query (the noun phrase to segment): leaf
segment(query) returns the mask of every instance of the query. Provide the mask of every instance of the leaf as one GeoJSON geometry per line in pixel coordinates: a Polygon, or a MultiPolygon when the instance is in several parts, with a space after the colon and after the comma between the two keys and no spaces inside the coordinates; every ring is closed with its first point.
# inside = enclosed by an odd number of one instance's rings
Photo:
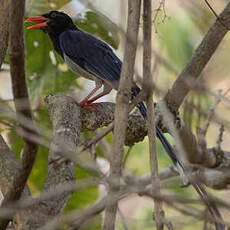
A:
{"type": "Polygon", "coordinates": [[[23,148],[24,144],[23,139],[17,135],[15,131],[13,130],[12,130],[8,132],[7,137],[9,138],[7,138],[10,144],[11,148],[11,149],[18,159],[20,158],[20,154],[23,148]]]}
{"type": "MultiPolygon", "coordinates": [[[[98,187],[92,187],[88,188],[85,188],[75,192],[74,193],[71,197],[66,206],[64,211],[65,213],[69,213],[70,211],[83,208],[83,209],[90,205],[92,205],[98,198],[98,187]]],[[[76,178],[76,182],[77,184],[79,180],[84,179],[82,180],[91,178],[92,180],[92,176],[86,171],[78,167],[77,166],[75,172],[76,178]]],[[[100,229],[102,220],[101,215],[97,215],[95,221],[90,221],[90,226],[87,226],[87,229],[92,230],[98,230],[100,229]]]]}
{"type": "Polygon", "coordinates": [[[174,66],[176,66],[176,69],[182,69],[188,61],[192,55],[194,50],[194,46],[192,38],[193,36],[192,24],[190,19],[186,16],[180,16],[182,17],[177,17],[165,22],[159,26],[159,41],[161,45],[162,49],[166,50],[168,57],[167,57],[174,66]]]}
{"type": "Polygon", "coordinates": [[[47,148],[40,146],[37,155],[36,160],[29,178],[28,184],[31,192],[33,193],[31,194],[36,194],[42,190],[44,182],[47,176],[48,166],[48,155],[49,151],[47,148]]]}
{"type": "Polygon", "coordinates": [[[27,17],[34,16],[38,16],[42,14],[46,13],[52,10],[57,10],[61,8],[63,6],[71,1],[71,0],[35,0],[26,0],[26,8],[25,6],[26,15],[27,17]]]}

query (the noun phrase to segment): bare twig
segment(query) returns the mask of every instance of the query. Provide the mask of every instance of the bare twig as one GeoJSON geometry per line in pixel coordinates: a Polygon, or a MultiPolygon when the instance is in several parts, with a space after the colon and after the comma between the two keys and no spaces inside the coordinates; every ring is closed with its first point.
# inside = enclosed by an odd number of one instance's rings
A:
{"type": "Polygon", "coordinates": [[[124,230],[128,230],[127,222],[124,215],[123,214],[119,207],[118,208],[118,213],[120,217],[122,225],[123,225],[124,230]]]}
{"type": "Polygon", "coordinates": [[[155,26],[155,31],[157,34],[157,26],[156,22],[157,24],[157,19],[159,15],[159,12],[162,11],[163,11],[163,17],[161,21],[162,21],[163,24],[165,20],[166,20],[167,16],[165,8],[165,0],[160,0],[159,6],[158,6],[156,10],[155,8],[155,13],[153,18],[154,28],[155,26]]]}
{"type": "MultiPolygon", "coordinates": [[[[158,163],[156,149],[156,143],[155,122],[153,96],[153,81],[151,75],[151,62],[152,55],[151,57],[152,29],[152,5],[151,0],[143,0],[143,41],[144,39],[143,48],[143,74],[144,78],[143,85],[143,91],[147,92],[147,96],[146,100],[147,106],[147,123],[149,143],[150,159],[151,176],[152,188],[152,193],[160,195],[160,180],[158,174],[158,163]]],[[[156,225],[157,230],[163,230],[164,226],[163,219],[164,213],[162,207],[162,202],[154,198],[155,207],[154,205],[154,213],[156,225]]]]}
{"type": "Polygon", "coordinates": [[[209,126],[212,119],[214,115],[215,111],[215,110],[217,106],[221,101],[221,97],[222,95],[221,90],[219,90],[218,95],[217,95],[213,104],[209,110],[209,113],[208,113],[206,121],[203,128],[202,129],[202,133],[203,137],[205,137],[209,126]]]}
{"type": "Polygon", "coordinates": [[[123,168],[125,168],[126,164],[132,150],[132,147],[130,147],[126,153],[123,160],[123,168]]]}
{"type": "Polygon", "coordinates": [[[229,29],[230,28],[226,26],[219,17],[218,15],[208,1],[209,0],[205,0],[205,2],[209,8],[216,17],[220,22],[224,28],[225,27],[228,31],[229,29]]]}
{"type": "Polygon", "coordinates": [[[221,125],[220,127],[218,140],[217,141],[217,150],[219,150],[220,152],[221,148],[221,144],[223,140],[224,126],[225,125],[221,125]]]}

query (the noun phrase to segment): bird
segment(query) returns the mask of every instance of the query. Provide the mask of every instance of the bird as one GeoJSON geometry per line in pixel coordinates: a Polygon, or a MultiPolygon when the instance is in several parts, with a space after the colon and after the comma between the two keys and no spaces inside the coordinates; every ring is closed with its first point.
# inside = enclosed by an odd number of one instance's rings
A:
{"type": "MultiPolygon", "coordinates": [[[[95,101],[109,93],[113,89],[118,90],[121,71],[122,67],[122,63],[113,50],[108,44],[92,35],[81,30],[75,25],[71,17],[64,13],[59,11],[50,11],[49,13],[34,17],[27,18],[25,22],[30,22],[37,23],[27,28],[30,29],[40,29],[44,32],[47,33],[51,40],[56,51],[65,61],[67,65],[74,73],[91,80],[95,81],[95,88],[80,102],[80,106],[93,112],[96,105],[95,101]],[[94,95],[103,85],[103,91],[94,97],[94,95]]],[[[159,128],[156,125],[156,135],[159,139],[167,153],[178,170],[179,173],[185,176],[185,170],[183,164],[178,157],[175,151],[172,147],[159,128]]],[[[222,219],[221,215],[215,204],[209,201],[207,193],[201,183],[190,182],[206,204],[212,216],[219,219],[222,219]]],[[[147,117],[146,107],[143,102],[138,102],[137,107],[145,120],[147,117]]],[[[137,96],[141,89],[132,81],[131,90],[131,99],[137,96]]],[[[216,230],[224,230],[225,228],[223,224],[215,223],[216,227],[216,230]]]]}

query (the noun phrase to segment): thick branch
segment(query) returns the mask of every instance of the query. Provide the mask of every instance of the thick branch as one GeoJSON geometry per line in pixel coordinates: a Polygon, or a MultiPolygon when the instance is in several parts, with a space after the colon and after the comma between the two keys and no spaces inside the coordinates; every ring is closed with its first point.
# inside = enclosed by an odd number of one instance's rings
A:
{"type": "MultiPolygon", "coordinates": [[[[84,109],[81,109],[81,114],[80,116],[82,125],[81,126],[81,131],[93,131],[100,127],[107,126],[114,120],[114,117],[115,103],[103,102],[102,101],[101,106],[97,107],[96,111],[93,113],[88,111],[84,109]]],[[[130,146],[134,145],[137,141],[138,142],[142,141],[147,134],[147,129],[146,122],[142,116],[140,115],[139,111],[138,111],[129,115],[126,133],[125,145],[130,146]]]]}
{"type": "MultiPolygon", "coordinates": [[[[42,193],[44,194],[51,193],[57,194],[59,185],[62,184],[67,187],[69,182],[71,185],[75,180],[75,164],[65,159],[65,154],[64,149],[68,152],[73,152],[76,150],[76,146],[79,145],[81,124],[80,117],[80,109],[72,98],[64,96],[62,97],[55,97],[51,96],[44,99],[48,105],[48,108],[53,126],[53,130],[52,139],[50,147],[49,163],[48,168],[48,173],[42,193]]],[[[39,204],[35,204],[31,209],[26,211],[27,214],[23,213],[24,217],[26,217],[23,224],[23,229],[37,229],[61,214],[73,191],[71,190],[57,195],[48,200],[41,201],[39,204]]]]}
{"type": "Polygon", "coordinates": [[[21,169],[20,163],[17,160],[15,156],[11,150],[9,148],[5,142],[2,136],[0,134],[0,169],[1,167],[0,174],[0,185],[1,191],[3,194],[4,197],[8,192],[12,185],[12,183],[14,179],[17,175],[21,169]]]}
{"type": "Polygon", "coordinates": [[[196,80],[198,80],[201,73],[223,39],[227,31],[226,27],[230,29],[230,2],[227,5],[216,21],[211,27],[205,36],[201,43],[196,50],[190,61],[182,72],[166,95],[164,99],[167,103],[171,111],[177,111],[182,103],[184,99],[189,92],[194,86],[196,80]],[[221,24],[224,22],[225,27],[221,24]],[[219,21],[221,19],[222,23],[219,21]]]}

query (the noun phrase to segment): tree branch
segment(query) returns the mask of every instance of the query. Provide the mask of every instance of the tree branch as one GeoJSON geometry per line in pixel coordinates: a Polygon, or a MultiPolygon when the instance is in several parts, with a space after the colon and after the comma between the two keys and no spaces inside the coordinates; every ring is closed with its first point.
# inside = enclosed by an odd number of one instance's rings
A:
{"type": "Polygon", "coordinates": [[[36,229],[43,226],[50,221],[59,215],[62,211],[74,190],[66,191],[58,194],[58,187],[62,184],[66,186],[73,184],[71,187],[73,187],[75,183],[75,164],[72,162],[65,159],[65,151],[70,152],[74,152],[80,140],[80,132],[81,128],[80,111],[79,107],[72,98],[63,96],[64,97],[46,97],[46,101],[53,126],[52,141],[51,141],[49,158],[48,173],[43,189],[42,194],[56,193],[57,195],[47,200],[41,201],[37,204],[33,205],[30,209],[22,213],[24,217],[23,229],[27,229],[26,226],[30,229],[36,229]]]}
{"type": "MultiPolygon", "coordinates": [[[[155,126],[156,128],[155,119],[154,109],[153,94],[153,89],[152,70],[151,66],[152,60],[152,18],[152,4],[151,0],[144,0],[143,3],[143,89],[146,93],[147,115],[147,123],[149,143],[150,164],[151,172],[151,180],[152,184],[151,189],[152,194],[160,195],[160,181],[158,173],[158,162],[156,148],[156,137],[155,126]]],[[[156,225],[156,230],[163,230],[164,226],[163,220],[164,214],[162,207],[162,203],[159,199],[154,199],[154,218],[156,225]]]]}
{"type": "Polygon", "coordinates": [[[0,169],[1,167],[0,174],[0,185],[1,191],[3,194],[4,197],[7,194],[11,187],[14,179],[21,169],[21,166],[19,162],[17,162],[17,160],[15,156],[11,150],[9,148],[5,142],[2,136],[0,134],[0,169]]]}

